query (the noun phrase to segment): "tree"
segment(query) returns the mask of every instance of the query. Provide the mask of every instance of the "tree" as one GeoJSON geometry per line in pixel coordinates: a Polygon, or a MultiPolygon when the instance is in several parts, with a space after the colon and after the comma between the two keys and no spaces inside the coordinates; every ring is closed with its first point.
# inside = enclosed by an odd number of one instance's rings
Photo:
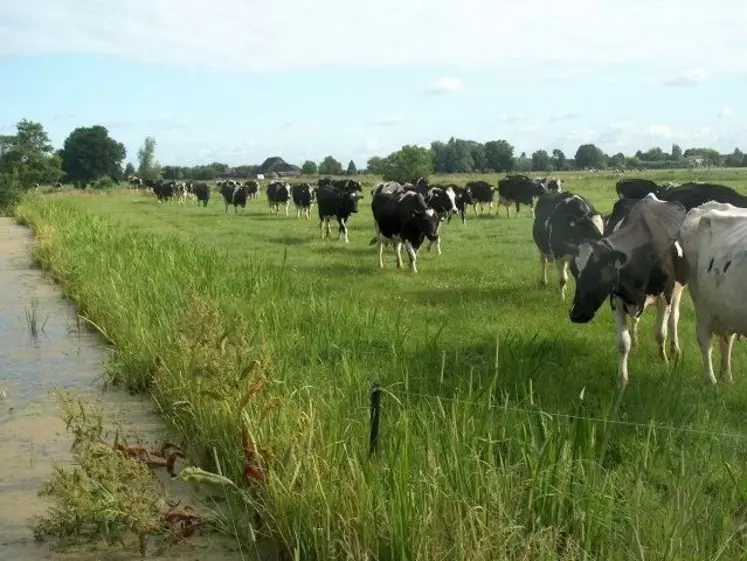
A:
{"type": "Polygon", "coordinates": [[[471,145],[471,154],[474,165],[474,171],[479,171],[481,172],[487,169],[487,161],[485,145],[480,143],[474,142],[471,145]]]}
{"type": "Polygon", "coordinates": [[[319,174],[324,175],[342,175],[343,171],[342,164],[331,156],[327,156],[321,163],[318,168],[319,174]]]}
{"type": "Polygon", "coordinates": [[[125,177],[129,177],[135,174],[135,169],[134,165],[130,162],[129,161],[126,165],[124,173],[125,177]]]}
{"type": "Polygon", "coordinates": [[[672,146],[671,153],[671,159],[675,161],[679,161],[682,160],[683,156],[683,152],[681,147],[677,144],[673,144],[672,146]]]}
{"type": "Polygon", "coordinates": [[[545,150],[538,150],[532,154],[531,163],[531,167],[532,171],[546,171],[550,169],[550,158],[548,154],[545,150]]]}
{"type": "Polygon", "coordinates": [[[383,166],[384,161],[381,157],[375,156],[368,160],[367,165],[367,169],[368,173],[376,175],[382,175],[384,167],[383,166]]]}
{"type": "Polygon", "coordinates": [[[138,176],[142,179],[156,180],[160,178],[161,174],[160,164],[155,159],[155,152],[156,142],[155,138],[150,136],[145,139],[143,146],[138,151],[138,159],[139,163],[138,172],[138,176]]]}
{"type": "Polygon", "coordinates": [[[728,167],[742,167],[744,159],[744,154],[738,149],[740,148],[735,148],[734,152],[725,157],[725,165],[728,167]]]}
{"type": "Polygon", "coordinates": [[[382,175],[384,180],[390,180],[402,182],[407,182],[419,177],[427,177],[433,172],[434,156],[433,151],[427,148],[411,145],[405,145],[398,151],[391,154],[384,159],[382,163],[382,175]]]}
{"type": "Polygon", "coordinates": [[[593,144],[584,144],[579,147],[575,156],[575,164],[577,169],[594,168],[606,168],[606,157],[602,150],[593,144]]]}
{"type": "Polygon", "coordinates": [[[567,162],[565,154],[559,149],[554,149],[552,152],[552,165],[553,169],[558,171],[566,169],[567,162]]]}
{"type": "Polygon", "coordinates": [[[665,156],[663,150],[658,147],[652,147],[640,156],[639,157],[642,161],[651,162],[657,162],[665,160],[665,156]]]}
{"type": "Polygon", "coordinates": [[[618,152],[610,158],[609,162],[610,166],[617,167],[615,168],[620,168],[624,167],[626,162],[626,158],[624,154],[620,152],[618,152]]]}
{"type": "Polygon", "coordinates": [[[514,148],[510,143],[505,140],[498,140],[485,143],[485,147],[486,165],[488,169],[498,172],[510,171],[514,169],[514,148]]]}
{"type": "Polygon", "coordinates": [[[62,167],[70,181],[79,183],[96,180],[105,176],[114,177],[121,175],[121,164],[127,155],[124,145],[110,137],[105,126],[95,125],[91,127],[78,127],[68,136],[64,143],[62,161],[62,167]]]}
{"type": "Polygon", "coordinates": [[[318,170],[317,165],[315,162],[308,160],[303,163],[301,170],[304,175],[316,175],[318,170]]]}
{"type": "Polygon", "coordinates": [[[22,188],[28,188],[37,183],[51,183],[57,181],[62,175],[60,158],[54,152],[47,134],[42,124],[24,119],[16,124],[17,134],[3,137],[0,143],[0,173],[13,175],[22,188]]]}
{"type": "Polygon", "coordinates": [[[347,175],[356,175],[358,172],[357,168],[353,160],[351,160],[348,165],[347,170],[347,175]]]}
{"type": "Polygon", "coordinates": [[[532,164],[532,159],[528,158],[525,152],[522,152],[516,160],[515,165],[515,170],[522,172],[527,172],[531,170],[532,164]]]}

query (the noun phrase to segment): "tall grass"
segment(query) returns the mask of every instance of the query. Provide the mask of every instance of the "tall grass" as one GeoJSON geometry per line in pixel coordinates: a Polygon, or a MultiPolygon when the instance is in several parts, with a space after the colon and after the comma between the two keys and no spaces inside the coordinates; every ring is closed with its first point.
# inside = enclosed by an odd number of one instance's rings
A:
{"type": "MultiPolygon", "coordinates": [[[[264,533],[298,559],[465,559],[743,559],[746,480],[743,381],[717,389],[702,386],[695,356],[669,369],[655,362],[655,351],[643,328],[628,391],[614,391],[614,338],[605,309],[592,330],[570,331],[556,291],[536,289],[536,256],[527,240],[530,220],[489,218],[447,227],[442,257],[425,256],[419,276],[392,270],[379,271],[367,242],[372,226],[367,208],[354,218],[349,247],[313,239],[317,231],[305,221],[270,217],[262,200],[243,217],[223,216],[220,207],[178,209],[136,197],[115,195],[31,200],[18,208],[19,218],[35,228],[35,258],[61,280],[65,291],[118,350],[109,373],[113,382],[151,393],[169,423],[180,433],[194,463],[239,482],[244,466],[240,431],[247,425],[267,480],[248,484],[251,510],[232,502],[233,533],[248,546],[264,533]],[[368,458],[369,389],[373,381],[384,387],[379,452],[368,458]],[[268,382],[254,399],[246,398],[261,378],[268,382]]],[[[685,305],[682,340],[690,343],[692,313],[685,305]]],[[[607,205],[614,197],[595,185],[607,205]]]]}

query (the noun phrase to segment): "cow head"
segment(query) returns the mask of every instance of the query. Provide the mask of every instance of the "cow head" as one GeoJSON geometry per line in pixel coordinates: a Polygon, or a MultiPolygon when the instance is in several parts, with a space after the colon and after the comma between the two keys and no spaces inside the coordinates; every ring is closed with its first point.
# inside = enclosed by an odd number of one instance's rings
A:
{"type": "Polygon", "coordinates": [[[438,231],[443,218],[439,217],[435,210],[431,208],[426,208],[425,210],[419,209],[413,210],[413,217],[417,224],[419,230],[422,231],[427,239],[434,242],[438,240],[439,236],[438,231]]]}
{"type": "Polygon", "coordinates": [[[345,204],[350,213],[357,213],[359,200],[363,200],[363,196],[360,192],[352,191],[344,194],[344,198],[345,204]]]}
{"type": "Polygon", "coordinates": [[[575,293],[572,306],[569,312],[569,320],[574,323],[586,323],[590,321],[611,292],[618,278],[620,270],[627,260],[626,254],[617,250],[604,239],[593,241],[585,241],[579,244],[570,265],[572,273],[576,279],[575,293]]]}

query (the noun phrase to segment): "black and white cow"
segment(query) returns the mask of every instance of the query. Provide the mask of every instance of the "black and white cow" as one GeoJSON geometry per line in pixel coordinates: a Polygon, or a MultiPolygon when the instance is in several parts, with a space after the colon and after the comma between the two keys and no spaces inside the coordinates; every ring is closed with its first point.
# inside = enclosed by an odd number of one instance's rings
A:
{"type": "Polygon", "coordinates": [[[429,207],[421,193],[411,190],[392,192],[379,192],[374,195],[372,202],[372,208],[375,224],[376,235],[368,245],[372,245],[378,242],[379,250],[379,264],[383,269],[383,249],[393,242],[395,249],[398,269],[402,267],[401,249],[403,244],[407,252],[413,272],[417,272],[417,252],[426,238],[432,243],[437,242],[439,238],[438,230],[440,224],[443,220],[433,208],[429,207]]]}
{"type": "Polygon", "coordinates": [[[234,206],[235,213],[237,213],[239,205],[244,211],[246,205],[248,196],[247,189],[244,185],[241,185],[234,181],[227,181],[221,187],[220,192],[223,198],[225,206],[225,212],[227,213],[230,205],[234,206]]]}
{"type": "Polygon", "coordinates": [[[247,187],[248,197],[251,199],[255,199],[259,198],[259,194],[260,188],[259,182],[255,180],[248,180],[243,184],[247,187]]]}
{"type": "Polygon", "coordinates": [[[679,353],[678,326],[680,301],[687,278],[687,268],[677,238],[686,213],[685,209],[680,203],[663,201],[650,194],[629,207],[627,214],[615,227],[613,232],[598,240],[581,242],[570,265],[577,283],[572,307],[569,312],[570,322],[580,324],[589,322],[606,299],[609,299],[615,318],[618,348],[618,384],[624,387],[628,381],[628,356],[632,346],[637,346],[637,329],[640,316],[650,304],[655,303],[657,308],[657,325],[655,335],[661,360],[668,362],[665,346],[668,332],[671,329],[671,352],[676,357],[679,353]],[[628,324],[628,317],[632,320],[632,338],[628,324]]]}
{"type": "Polygon", "coordinates": [[[157,180],[154,184],[152,188],[154,194],[156,194],[158,202],[168,201],[167,202],[173,201],[174,191],[175,193],[176,182],[172,180],[172,181],[157,180]]]}
{"type": "Polygon", "coordinates": [[[545,287],[547,283],[547,263],[554,263],[557,271],[560,290],[561,300],[565,300],[568,280],[567,269],[580,243],[585,240],[595,240],[602,237],[604,226],[601,215],[588,200],[570,192],[564,193],[548,193],[538,199],[532,230],[533,239],[540,253],[540,284],[545,287]]]}
{"type": "Polygon", "coordinates": [[[562,180],[555,178],[556,177],[545,176],[537,180],[545,189],[546,191],[558,193],[562,192],[562,180]]]}
{"type": "Polygon", "coordinates": [[[347,190],[332,186],[323,186],[318,188],[316,197],[320,222],[320,230],[322,239],[325,239],[325,223],[326,225],[326,237],[330,237],[330,221],[333,217],[337,220],[339,227],[340,239],[344,239],[345,243],[349,243],[348,234],[347,223],[351,215],[358,212],[358,201],[364,198],[357,190],[347,190]]]}
{"type": "Polygon", "coordinates": [[[292,199],[297,211],[297,218],[300,218],[302,213],[308,220],[310,218],[310,214],[316,197],[316,189],[308,183],[302,183],[297,185],[293,185],[291,188],[292,199]]]}
{"type": "Polygon", "coordinates": [[[210,198],[210,190],[209,185],[205,182],[197,182],[192,185],[192,189],[195,196],[198,202],[198,207],[200,203],[205,207],[206,207],[210,198]]]}
{"type": "Polygon", "coordinates": [[[285,210],[285,215],[288,216],[289,212],[289,207],[291,199],[291,187],[288,183],[281,181],[273,181],[267,185],[267,197],[271,212],[274,211],[277,215],[280,210],[280,206],[284,204],[285,210]]]}
{"type": "Polygon", "coordinates": [[[531,210],[532,217],[534,217],[534,199],[548,192],[544,185],[538,181],[532,179],[525,175],[509,175],[499,181],[497,190],[499,197],[497,213],[500,211],[500,205],[506,206],[507,218],[510,217],[510,208],[511,204],[515,204],[517,215],[521,204],[529,206],[531,210]]]}
{"type": "MultiPolygon", "coordinates": [[[[475,205],[475,202],[470,187],[465,185],[465,187],[453,185],[452,188],[454,190],[456,197],[456,203],[457,209],[461,217],[463,225],[466,223],[466,211],[467,207],[475,205]]],[[[451,217],[447,220],[450,221],[451,217]]]]}
{"type": "Polygon", "coordinates": [[[652,180],[640,178],[631,178],[629,179],[621,179],[616,184],[616,191],[620,199],[632,199],[636,200],[641,199],[650,193],[659,196],[663,188],[652,180]]]}
{"type": "Polygon", "coordinates": [[[747,208],[747,197],[738,193],[733,189],[723,185],[694,182],[690,182],[665,190],[658,196],[661,200],[670,201],[675,201],[681,203],[688,211],[705,203],[713,201],[721,203],[727,203],[737,207],[747,208]]]}
{"type": "Polygon", "coordinates": [[[317,187],[335,187],[350,192],[362,192],[362,185],[360,181],[351,179],[333,179],[328,177],[318,178],[317,187]]]}
{"type": "Polygon", "coordinates": [[[479,205],[481,215],[484,211],[484,204],[488,203],[489,212],[492,211],[495,188],[485,181],[474,181],[466,183],[466,188],[471,192],[474,203],[474,211],[477,216],[477,206],[479,205]]]}
{"type": "Polygon", "coordinates": [[[134,188],[138,191],[143,185],[143,180],[135,175],[128,176],[128,180],[130,188],[134,188]]]}

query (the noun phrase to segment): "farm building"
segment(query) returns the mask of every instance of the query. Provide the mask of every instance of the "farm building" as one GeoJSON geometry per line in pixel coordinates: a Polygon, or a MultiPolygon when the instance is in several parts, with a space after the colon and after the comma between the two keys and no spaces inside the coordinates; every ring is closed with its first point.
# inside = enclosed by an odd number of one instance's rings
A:
{"type": "Polygon", "coordinates": [[[262,174],[266,177],[271,177],[274,173],[279,177],[296,176],[301,174],[301,169],[297,166],[289,164],[279,157],[276,156],[267,158],[262,164],[257,171],[258,174],[262,174]]]}

